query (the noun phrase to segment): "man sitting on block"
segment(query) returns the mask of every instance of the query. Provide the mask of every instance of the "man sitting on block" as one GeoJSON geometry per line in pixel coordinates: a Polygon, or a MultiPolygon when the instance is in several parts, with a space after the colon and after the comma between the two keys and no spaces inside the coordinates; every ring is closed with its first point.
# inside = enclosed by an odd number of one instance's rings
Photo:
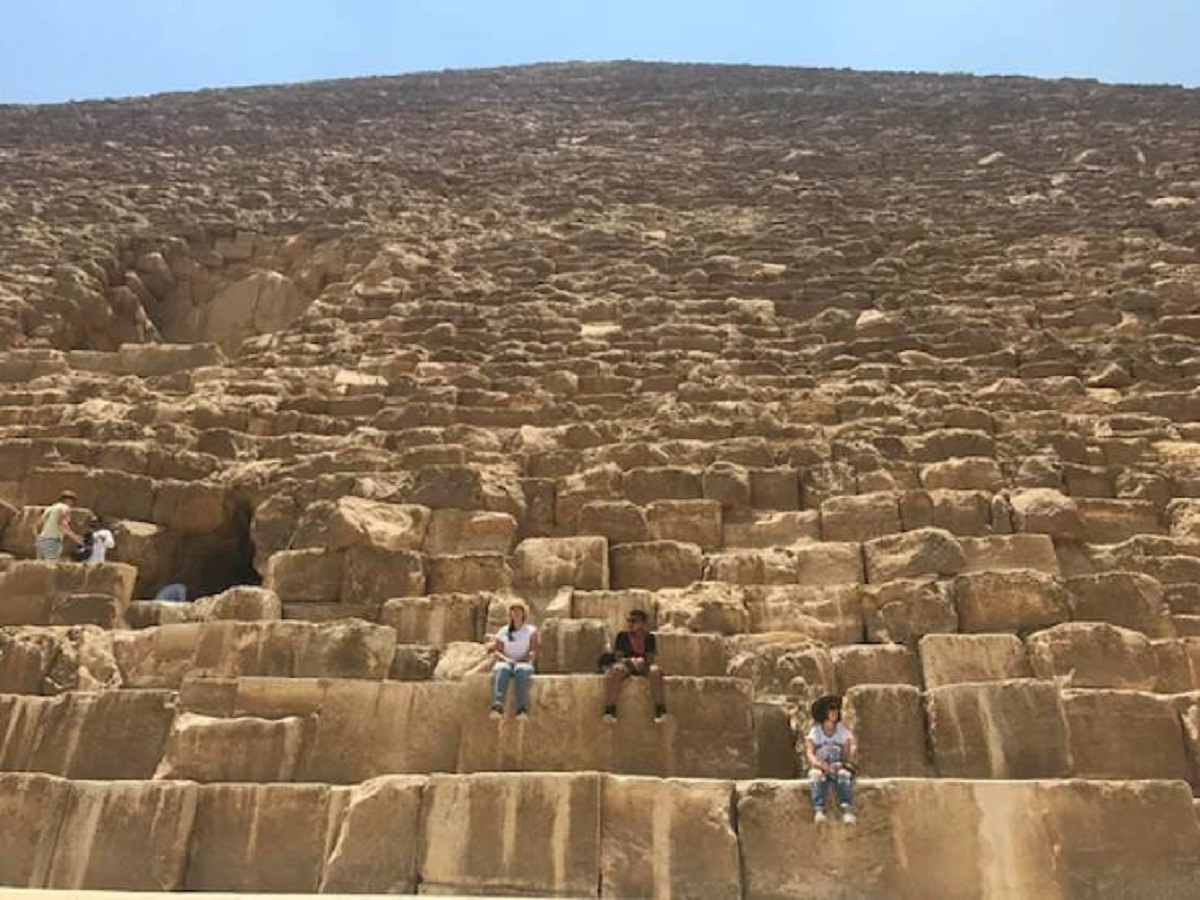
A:
{"type": "Polygon", "coordinates": [[[654,662],[656,654],[656,635],[647,629],[648,616],[643,610],[635,609],[630,612],[626,621],[626,630],[619,632],[614,643],[613,664],[607,675],[604,721],[612,723],[617,721],[617,702],[626,679],[631,676],[648,678],[655,709],[654,722],[661,723],[667,714],[664,691],[663,672],[654,662]]]}

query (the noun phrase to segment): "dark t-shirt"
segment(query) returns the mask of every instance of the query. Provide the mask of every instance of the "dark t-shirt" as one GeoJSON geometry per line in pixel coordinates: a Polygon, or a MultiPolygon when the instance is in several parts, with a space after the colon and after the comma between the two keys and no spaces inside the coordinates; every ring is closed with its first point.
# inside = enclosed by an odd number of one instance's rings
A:
{"type": "Polygon", "coordinates": [[[615,655],[619,658],[626,658],[651,656],[656,654],[656,638],[653,632],[643,632],[641,636],[643,640],[643,645],[639,653],[635,648],[635,643],[633,633],[626,631],[620,631],[617,636],[614,643],[615,655]]]}

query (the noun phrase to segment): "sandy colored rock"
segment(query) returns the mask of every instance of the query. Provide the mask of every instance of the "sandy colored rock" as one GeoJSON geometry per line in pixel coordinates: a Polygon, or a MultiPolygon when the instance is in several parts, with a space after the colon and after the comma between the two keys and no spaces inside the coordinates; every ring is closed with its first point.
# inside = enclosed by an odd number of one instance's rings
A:
{"type": "Polygon", "coordinates": [[[928,756],[924,710],[920,692],[915,686],[862,684],[848,689],[845,698],[845,721],[855,735],[860,776],[869,778],[888,777],[930,777],[933,773],[932,763],[928,756]]]}
{"type": "Polygon", "coordinates": [[[699,546],[671,541],[653,541],[642,543],[631,543],[613,547],[610,552],[611,578],[612,587],[620,589],[641,588],[652,590],[670,587],[683,587],[701,579],[703,567],[703,556],[699,546]]]}
{"type": "Polygon", "coordinates": [[[399,643],[429,644],[440,647],[453,642],[468,642],[482,640],[488,605],[491,598],[487,595],[463,594],[443,594],[421,597],[392,598],[384,603],[380,611],[380,623],[394,629],[399,643]]]}
{"type": "Polygon", "coordinates": [[[965,569],[966,562],[961,546],[952,534],[942,529],[926,528],[897,535],[877,538],[863,544],[867,579],[871,583],[924,576],[942,576],[953,575],[965,569]]]}
{"type": "Polygon", "coordinates": [[[983,683],[962,683],[929,689],[926,694],[929,739],[938,776],[945,778],[1063,778],[1072,772],[1068,724],[1056,685],[1033,680],[1015,679],[983,683]]]}
{"type": "Polygon", "coordinates": [[[1003,634],[974,634],[970,635],[927,635],[920,640],[919,649],[924,684],[927,689],[962,683],[1001,681],[1031,677],[1033,673],[1027,656],[1025,644],[1015,635],[1003,634]]]}
{"type": "Polygon", "coordinates": [[[153,775],[157,779],[209,782],[270,782],[295,780],[307,730],[313,722],[296,716],[271,721],[247,716],[227,720],[183,712],[174,719],[161,762],[153,775]]]}
{"type": "Polygon", "coordinates": [[[1030,663],[1035,677],[1054,680],[1063,687],[1082,688],[1111,688],[1148,691],[1153,690],[1158,678],[1158,661],[1150,640],[1140,633],[1101,623],[1072,622],[1058,625],[1030,635],[1026,641],[1030,663]]]}
{"type": "Polygon", "coordinates": [[[337,500],[327,525],[327,545],[330,550],[341,550],[362,545],[385,551],[421,550],[430,521],[430,511],[422,506],[389,504],[356,497],[342,497],[337,500]]]}
{"type": "Polygon", "coordinates": [[[734,797],[734,783],[719,781],[683,781],[605,776],[601,783],[600,897],[741,898],[737,837],[730,814],[734,797]]]}
{"type": "Polygon", "coordinates": [[[902,579],[875,585],[863,585],[859,592],[866,637],[870,641],[914,645],[926,634],[952,633],[958,631],[958,613],[943,585],[934,582],[912,579],[902,579]]]}
{"type": "Polygon", "coordinates": [[[951,587],[951,595],[958,611],[960,628],[965,633],[1015,632],[1024,633],[1064,622],[1070,618],[1067,595],[1060,581],[1036,571],[1015,571],[1001,572],[977,572],[957,576],[951,587]]]}
{"type": "Polygon", "coordinates": [[[601,777],[595,774],[549,774],[520,776],[481,774],[467,777],[435,775],[429,779],[422,804],[418,873],[425,892],[478,894],[508,891],[578,896],[595,893],[600,867],[601,777]],[[512,815],[525,826],[524,839],[517,844],[494,840],[496,823],[512,815]]]}
{"type": "Polygon", "coordinates": [[[422,799],[427,779],[410,776],[388,776],[370,780],[354,787],[334,789],[330,807],[337,819],[331,828],[331,845],[320,881],[319,891],[324,894],[343,892],[414,893],[416,888],[418,840],[422,799]]]}
{"type": "Polygon", "coordinates": [[[1193,777],[1192,765],[1188,758],[1180,716],[1170,699],[1139,691],[1109,690],[1063,690],[1062,700],[1069,731],[1073,775],[1090,779],[1174,779],[1187,780],[1193,777]],[[1126,742],[1112,739],[1114,734],[1137,734],[1136,745],[1131,747],[1126,742]]]}
{"type": "Polygon", "coordinates": [[[609,586],[609,554],[607,540],[601,537],[577,537],[573,538],[529,538],[519,544],[513,554],[514,588],[525,595],[539,598],[553,595],[558,588],[568,586],[588,590],[606,590],[609,586]]]}

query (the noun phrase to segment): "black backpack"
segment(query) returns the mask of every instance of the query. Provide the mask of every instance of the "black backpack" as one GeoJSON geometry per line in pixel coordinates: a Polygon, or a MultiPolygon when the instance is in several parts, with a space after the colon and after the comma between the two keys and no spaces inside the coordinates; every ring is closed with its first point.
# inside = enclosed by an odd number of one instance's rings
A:
{"type": "Polygon", "coordinates": [[[94,532],[88,531],[83,537],[82,543],[75,549],[74,554],[75,561],[80,562],[86,562],[91,558],[94,544],[94,532]]]}

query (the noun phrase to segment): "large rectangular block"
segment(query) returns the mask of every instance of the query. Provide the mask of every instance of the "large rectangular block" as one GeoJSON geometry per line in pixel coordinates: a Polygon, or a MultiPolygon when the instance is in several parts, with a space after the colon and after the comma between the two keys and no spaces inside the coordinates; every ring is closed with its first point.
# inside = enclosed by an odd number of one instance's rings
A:
{"type": "Polygon", "coordinates": [[[998,571],[1016,569],[1025,569],[1037,571],[1050,575],[1060,575],[1060,569],[1053,542],[1050,535],[1024,533],[1009,535],[996,535],[984,537],[964,537],[959,539],[966,562],[963,572],[998,571]]]}
{"type": "Polygon", "coordinates": [[[1038,571],[979,572],[961,575],[954,579],[950,590],[958,612],[960,629],[966,633],[993,632],[1028,632],[1070,620],[1070,613],[1065,590],[1059,580],[1038,571]]]}
{"type": "Polygon", "coordinates": [[[1024,644],[1017,636],[1006,634],[983,634],[979,635],[925,635],[918,644],[925,688],[930,689],[958,683],[1002,681],[1012,679],[1029,678],[1032,674],[1024,644]]]}
{"type": "Polygon", "coordinates": [[[498,722],[489,720],[491,678],[473,677],[463,682],[466,696],[457,771],[566,771],[589,770],[628,774],[691,777],[752,777],[757,768],[751,684],[739,678],[666,678],[666,701],[671,714],[659,725],[652,721],[653,711],[646,679],[630,679],[620,698],[618,723],[603,723],[604,681],[602,677],[535,676],[532,683],[530,716],[525,722],[508,716],[498,722]]]}
{"type": "Polygon", "coordinates": [[[438,594],[422,597],[407,597],[390,599],[384,603],[380,611],[380,623],[395,629],[398,644],[424,644],[440,647],[452,642],[482,640],[490,596],[478,594],[438,594]]]}
{"type": "Polygon", "coordinates": [[[199,796],[189,848],[183,888],[190,891],[232,891],[316,893],[325,861],[331,789],[325,785],[279,785],[220,784],[203,786],[199,796]]]}
{"type": "Polygon", "coordinates": [[[250,622],[224,621],[203,623],[191,668],[199,674],[223,676],[261,676],[384,679],[394,658],[397,639],[393,628],[354,620],[317,624],[301,621],[270,621],[250,622]]]}
{"type": "Polygon", "coordinates": [[[823,900],[830,897],[894,898],[1141,897],[1190,898],[1200,873],[1200,836],[1187,787],[1181,783],[969,782],[940,779],[864,781],[857,786],[858,825],[855,829],[813,825],[806,783],[758,781],[738,785],[737,822],[744,877],[743,896],[749,900],[823,900]]]}
{"type": "Polygon", "coordinates": [[[741,881],[737,836],[733,827],[734,784],[728,781],[674,780],[604,776],[601,790],[600,897],[668,897],[674,900],[741,900],[741,881]]]}
{"type": "Polygon", "coordinates": [[[480,774],[468,776],[433,776],[425,789],[420,822],[419,876],[423,893],[501,894],[568,896],[594,896],[599,882],[600,862],[601,776],[594,774],[480,774]]]}
{"type": "Polygon", "coordinates": [[[46,887],[56,843],[57,825],[61,820],[71,789],[70,781],[43,774],[0,772],[0,820],[4,825],[0,830],[0,885],[35,888],[46,887]]]}
{"type": "Polygon", "coordinates": [[[938,776],[944,777],[996,778],[1019,779],[1066,777],[1071,771],[1069,731],[1058,689],[1054,684],[1031,680],[1011,680],[1001,682],[956,684],[929,690],[926,695],[930,740],[938,776]]]}
{"type": "Polygon", "coordinates": [[[610,552],[612,586],[619,589],[632,588],[642,588],[652,590],[668,587],[683,587],[701,579],[703,573],[704,559],[700,546],[670,541],[652,541],[643,543],[630,543],[613,547],[610,552]]]}
{"type": "Polygon", "coordinates": [[[73,781],[64,807],[47,887],[77,890],[179,890],[182,886],[191,832],[200,790],[195,784],[137,781],[112,783],[73,781]]]}
{"type": "Polygon", "coordinates": [[[331,801],[331,845],[319,886],[320,893],[414,893],[416,889],[418,849],[422,799],[427,779],[413,776],[388,776],[374,779],[352,787],[333,789],[331,801]]]}
{"type": "Polygon", "coordinates": [[[520,543],[513,554],[514,586],[523,595],[541,599],[552,596],[560,587],[574,587],[584,590],[608,590],[609,584],[608,539],[596,536],[554,538],[528,538],[520,543]]]}
{"type": "Polygon", "coordinates": [[[1070,735],[1070,745],[1074,776],[1092,779],[1173,779],[1189,780],[1194,776],[1187,754],[1180,716],[1169,698],[1138,691],[1102,690],[1064,690],[1062,700],[1070,735]],[[1136,736],[1133,740],[1113,739],[1116,735],[1136,736]]]}

